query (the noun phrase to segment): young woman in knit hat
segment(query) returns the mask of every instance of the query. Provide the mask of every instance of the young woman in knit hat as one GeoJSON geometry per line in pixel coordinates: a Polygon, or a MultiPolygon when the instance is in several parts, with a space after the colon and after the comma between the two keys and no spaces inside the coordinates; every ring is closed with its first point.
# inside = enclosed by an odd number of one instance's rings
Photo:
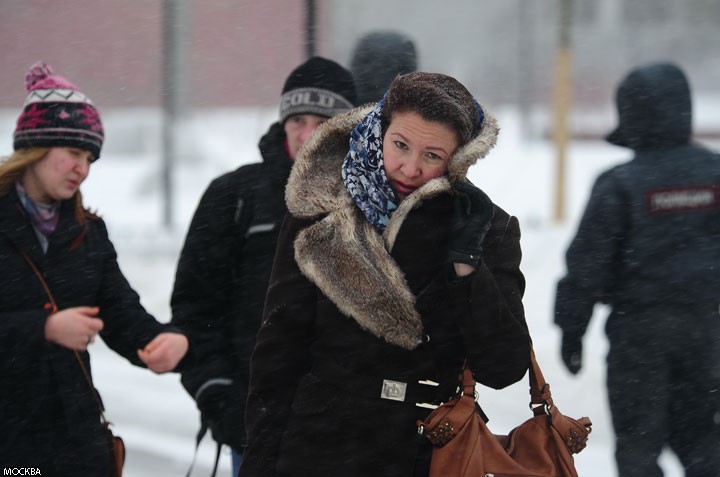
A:
{"type": "Polygon", "coordinates": [[[439,74],[416,72],[397,77],[378,105],[357,108],[322,125],[304,147],[295,161],[285,194],[290,213],[281,230],[263,318],[251,364],[251,377],[246,416],[249,442],[239,476],[427,476],[431,451],[429,440],[418,435],[416,423],[430,412],[427,405],[447,401],[456,391],[458,376],[465,360],[479,383],[499,389],[521,380],[529,366],[530,344],[522,302],[524,279],[519,267],[521,258],[519,221],[498,207],[465,177],[468,169],[495,145],[498,129],[496,121],[455,78],[439,74]]]}
{"type": "Polygon", "coordinates": [[[54,74],[49,66],[37,62],[26,75],[28,94],[14,134],[14,153],[0,163],[0,293],[0,467],[36,468],[40,475],[75,475],[110,476],[110,456],[98,406],[91,384],[89,348],[99,334],[109,347],[136,365],[161,373],[174,370],[189,348],[186,336],[156,321],[145,309],[121,272],[103,220],[84,207],[80,188],[100,154],[105,133],[97,110],[87,96],[65,78],[54,74]]]}

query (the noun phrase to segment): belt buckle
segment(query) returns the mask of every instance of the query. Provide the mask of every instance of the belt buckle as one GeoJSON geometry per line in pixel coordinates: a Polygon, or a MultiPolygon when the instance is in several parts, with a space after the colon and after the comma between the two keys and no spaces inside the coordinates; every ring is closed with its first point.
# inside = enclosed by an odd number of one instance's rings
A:
{"type": "Polygon", "coordinates": [[[407,390],[407,383],[396,381],[388,380],[384,379],[380,397],[383,399],[393,400],[397,401],[404,402],[407,390]]]}

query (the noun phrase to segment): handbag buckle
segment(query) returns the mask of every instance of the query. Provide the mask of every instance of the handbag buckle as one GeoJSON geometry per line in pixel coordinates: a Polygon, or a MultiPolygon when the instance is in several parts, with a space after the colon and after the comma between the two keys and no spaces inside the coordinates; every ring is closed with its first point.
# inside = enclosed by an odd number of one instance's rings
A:
{"type": "Polygon", "coordinates": [[[543,402],[544,403],[532,403],[532,401],[529,405],[530,410],[533,411],[538,408],[542,407],[544,412],[547,416],[551,416],[551,414],[550,410],[552,406],[547,403],[543,402]]]}

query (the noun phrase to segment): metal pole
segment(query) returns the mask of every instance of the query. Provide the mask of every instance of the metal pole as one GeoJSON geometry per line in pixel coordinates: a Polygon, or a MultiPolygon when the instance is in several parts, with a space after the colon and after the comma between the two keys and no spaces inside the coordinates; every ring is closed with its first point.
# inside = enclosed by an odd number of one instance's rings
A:
{"type": "Polygon", "coordinates": [[[177,132],[178,118],[181,112],[183,56],[183,44],[184,12],[185,0],[164,0],[163,47],[163,86],[162,91],[163,125],[162,134],[163,146],[161,180],[162,184],[163,206],[162,221],[164,226],[168,229],[172,227],[173,219],[173,201],[174,197],[173,176],[174,164],[177,154],[177,132]]]}
{"type": "Polygon", "coordinates": [[[520,123],[521,140],[527,141],[533,138],[532,117],[532,112],[534,76],[534,54],[533,50],[535,41],[533,25],[534,17],[533,2],[526,2],[518,0],[518,35],[517,40],[518,52],[517,57],[518,61],[516,73],[516,87],[517,101],[520,123]]]}
{"type": "Polygon", "coordinates": [[[558,223],[562,222],[565,217],[566,157],[566,151],[569,138],[567,119],[571,102],[571,63],[570,58],[572,15],[572,0],[560,0],[559,37],[559,42],[556,54],[555,70],[554,119],[553,138],[557,153],[557,171],[555,194],[555,201],[554,220],[558,223]]]}
{"type": "Polygon", "coordinates": [[[316,40],[315,36],[316,30],[316,6],[314,0],[306,0],[306,46],[306,54],[307,58],[315,56],[316,48],[316,40]]]}

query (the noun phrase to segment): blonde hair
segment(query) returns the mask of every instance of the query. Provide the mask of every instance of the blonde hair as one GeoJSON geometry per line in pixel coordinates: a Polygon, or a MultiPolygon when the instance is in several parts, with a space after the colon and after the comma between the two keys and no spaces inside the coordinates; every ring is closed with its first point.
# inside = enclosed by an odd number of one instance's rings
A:
{"type": "Polygon", "coordinates": [[[4,195],[8,193],[13,185],[21,178],[28,167],[33,164],[43,159],[51,148],[24,148],[16,150],[10,157],[3,157],[0,166],[0,195],[4,195]]]}
{"type": "MultiPolygon", "coordinates": [[[[0,164],[0,196],[3,196],[10,192],[15,183],[20,180],[27,169],[33,164],[40,161],[46,157],[51,148],[47,147],[33,147],[31,148],[21,148],[14,151],[12,155],[2,158],[0,164]]],[[[83,205],[81,192],[78,190],[75,195],[75,217],[78,223],[85,225],[87,219],[98,218],[95,214],[87,210],[83,205]]]]}

